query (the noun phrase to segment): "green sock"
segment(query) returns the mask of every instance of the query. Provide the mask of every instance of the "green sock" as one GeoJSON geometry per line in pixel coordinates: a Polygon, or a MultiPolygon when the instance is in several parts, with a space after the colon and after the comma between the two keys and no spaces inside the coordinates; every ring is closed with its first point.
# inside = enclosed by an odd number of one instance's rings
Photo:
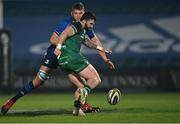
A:
{"type": "Polygon", "coordinates": [[[88,94],[91,92],[92,88],[90,86],[86,85],[84,85],[84,89],[86,90],[88,94]]]}

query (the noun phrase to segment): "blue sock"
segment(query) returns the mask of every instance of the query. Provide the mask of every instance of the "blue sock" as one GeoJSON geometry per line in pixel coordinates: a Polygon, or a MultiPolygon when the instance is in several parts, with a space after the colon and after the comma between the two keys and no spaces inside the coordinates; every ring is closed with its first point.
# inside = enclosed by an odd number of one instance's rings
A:
{"type": "Polygon", "coordinates": [[[28,83],[14,96],[11,100],[14,102],[15,102],[21,97],[32,91],[35,87],[33,85],[32,81],[28,83]]]}

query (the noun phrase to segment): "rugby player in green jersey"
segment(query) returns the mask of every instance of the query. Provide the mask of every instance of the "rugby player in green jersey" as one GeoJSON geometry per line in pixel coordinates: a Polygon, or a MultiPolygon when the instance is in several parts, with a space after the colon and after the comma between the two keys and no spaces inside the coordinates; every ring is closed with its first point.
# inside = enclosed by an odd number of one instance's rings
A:
{"type": "MultiPolygon", "coordinates": [[[[111,53],[111,51],[110,50],[99,45],[94,44],[87,36],[86,33],[87,30],[91,30],[92,29],[94,25],[96,20],[96,16],[93,13],[89,12],[85,12],[81,18],[80,22],[74,22],[63,31],[59,37],[58,41],[56,45],[56,48],[54,52],[56,56],[57,56],[59,61],[59,65],[62,71],[69,75],[70,74],[76,74],[86,80],[88,82],[82,88],[78,88],[75,93],[75,97],[73,113],[75,115],[85,115],[83,111],[81,109],[81,105],[85,103],[86,99],[86,98],[93,88],[94,89],[99,83],[100,85],[101,80],[96,70],[81,53],[80,50],[82,44],[84,44],[89,47],[93,48],[105,53],[111,53]]],[[[114,66],[111,68],[115,68],[114,66]]]]}

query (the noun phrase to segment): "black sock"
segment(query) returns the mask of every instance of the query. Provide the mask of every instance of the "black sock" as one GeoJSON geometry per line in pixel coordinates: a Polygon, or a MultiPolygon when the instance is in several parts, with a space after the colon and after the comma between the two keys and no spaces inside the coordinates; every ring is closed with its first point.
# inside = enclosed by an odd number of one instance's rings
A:
{"type": "Polygon", "coordinates": [[[33,85],[32,81],[30,82],[25,85],[24,86],[11,100],[14,102],[15,102],[20,98],[30,92],[35,88],[33,85]]]}
{"type": "Polygon", "coordinates": [[[77,100],[75,101],[74,102],[74,107],[79,108],[81,108],[81,102],[77,100]]]}

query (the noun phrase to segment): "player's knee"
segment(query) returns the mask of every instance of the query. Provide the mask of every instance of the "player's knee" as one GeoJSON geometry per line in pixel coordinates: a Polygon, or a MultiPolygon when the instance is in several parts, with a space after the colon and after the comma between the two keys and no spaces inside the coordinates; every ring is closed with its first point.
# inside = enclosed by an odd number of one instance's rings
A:
{"type": "Polygon", "coordinates": [[[46,72],[42,70],[39,70],[38,75],[38,76],[40,79],[41,80],[44,82],[45,81],[48,79],[49,79],[49,74],[46,72]]]}
{"type": "Polygon", "coordinates": [[[94,77],[94,80],[97,85],[101,83],[101,81],[100,77],[94,77]]]}
{"type": "Polygon", "coordinates": [[[100,84],[102,82],[100,76],[98,79],[98,84],[100,84]]]}

